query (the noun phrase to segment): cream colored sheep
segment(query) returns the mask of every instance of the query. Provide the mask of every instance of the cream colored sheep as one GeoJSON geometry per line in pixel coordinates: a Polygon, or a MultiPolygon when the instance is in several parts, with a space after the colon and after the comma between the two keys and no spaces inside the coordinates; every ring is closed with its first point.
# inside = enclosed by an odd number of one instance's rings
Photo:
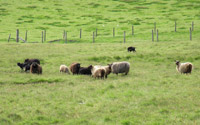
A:
{"type": "Polygon", "coordinates": [[[187,73],[185,74],[190,73],[191,73],[193,68],[193,67],[192,63],[188,62],[184,63],[180,63],[180,61],[176,61],[176,70],[181,73],[187,73]]]}
{"type": "Polygon", "coordinates": [[[68,67],[65,65],[61,65],[60,68],[60,72],[62,72],[70,74],[69,71],[68,67]]]}

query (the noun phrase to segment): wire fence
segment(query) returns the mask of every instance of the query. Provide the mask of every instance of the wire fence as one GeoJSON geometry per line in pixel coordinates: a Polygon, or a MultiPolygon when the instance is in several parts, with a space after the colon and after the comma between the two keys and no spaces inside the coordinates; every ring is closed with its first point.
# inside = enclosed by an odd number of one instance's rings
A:
{"type": "Polygon", "coordinates": [[[89,42],[93,43],[98,42],[117,42],[122,43],[138,41],[153,41],[151,42],[167,41],[176,40],[174,41],[181,40],[199,40],[200,36],[199,33],[200,31],[198,30],[195,31],[194,28],[197,24],[194,25],[194,24],[193,20],[189,29],[183,28],[177,28],[177,23],[175,20],[174,25],[174,32],[172,26],[170,31],[163,30],[162,32],[162,28],[158,27],[156,22],[154,22],[152,29],[149,29],[149,32],[138,32],[138,29],[135,30],[135,28],[133,25],[126,29],[130,29],[128,30],[123,30],[113,27],[113,29],[99,28],[97,28],[91,32],[86,31],[82,28],[81,28],[75,32],[71,32],[66,30],[61,31],[58,33],[54,33],[53,31],[47,30],[43,30],[34,34],[33,31],[27,31],[29,30],[22,31],[18,29],[16,31],[16,35],[14,34],[9,34],[8,38],[8,42],[12,42],[35,43],[50,43],[59,42],[64,43],[85,42],[89,42]]]}

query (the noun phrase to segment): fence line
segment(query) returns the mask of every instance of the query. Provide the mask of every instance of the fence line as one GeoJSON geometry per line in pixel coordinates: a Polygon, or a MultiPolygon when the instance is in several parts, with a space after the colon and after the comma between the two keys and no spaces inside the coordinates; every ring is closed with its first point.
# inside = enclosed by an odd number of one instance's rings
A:
{"type": "MultiPolygon", "coordinates": [[[[126,33],[126,31],[122,32],[124,33],[122,36],[122,34],[120,35],[116,35],[116,31],[114,26],[113,28],[113,37],[124,37],[124,44],[126,41],[126,37],[129,37],[134,36],[140,34],[140,35],[143,33],[135,33],[134,29],[134,25],[131,25],[132,29],[131,31],[130,29],[130,31],[126,33]]],[[[92,35],[93,43],[95,43],[95,36],[97,39],[97,36],[102,36],[104,38],[112,38],[112,35],[106,33],[106,34],[101,35],[96,27],[96,32],[93,32],[93,37],[92,35]]],[[[23,41],[23,42],[27,42],[28,36],[28,30],[26,30],[25,37],[25,39],[23,39],[23,38],[19,36],[19,29],[17,29],[16,32],[16,41],[18,44],[19,40],[19,39],[23,41]]],[[[152,29],[152,40],[154,43],[154,34],[156,35],[157,41],[161,40],[159,38],[159,36],[158,29],[155,29],[159,27],[156,26],[156,22],[154,22],[154,29],[152,29]]],[[[42,30],[41,42],[44,43],[42,42],[46,41],[46,30],[44,30],[43,32],[42,30]]],[[[194,22],[192,21],[190,29],[190,40],[192,40],[192,33],[194,30],[194,22]]],[[[64,29],[63,35],[63,39],[60,40],[63,40],[66,44],[67,42],[67,33],[64,29]]],[[[175,32],[177,32],[177,23],[175,20],[175,32]]],[[[82,39],[82,29],[80,29],[80,39],[82,39]]],[[[86,36],[86,37],[84,36],[85,39],[91,39],[91,36],[86,36]]],[[[8,42],[10,42],[11,36],[11,35],[10,33],[8,40],[8,42]]],[[[55,41],[59,40],[59,38],[56,40],[52,40],[50,41],[55,41]]],[[[121,30],[117,33],[119,34],[119,32],[121,33],[122,31],[121,30]]],[[[73,37],[72,39],[74,39],[73,37]]]]}

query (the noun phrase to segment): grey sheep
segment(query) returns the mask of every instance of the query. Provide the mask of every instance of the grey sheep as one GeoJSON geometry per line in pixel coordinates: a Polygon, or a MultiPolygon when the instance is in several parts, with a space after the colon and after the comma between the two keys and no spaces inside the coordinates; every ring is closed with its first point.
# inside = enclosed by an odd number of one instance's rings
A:
{"type": "Polygon", "coordinates": [[[127,75],[129,71],[130,67],[130,63],[125,61],[121,62],[115,62],[111,64],[111,69],[112,73],[119,75],[117,74],[119,73],[125,73],[125,75],[127,75]]]}

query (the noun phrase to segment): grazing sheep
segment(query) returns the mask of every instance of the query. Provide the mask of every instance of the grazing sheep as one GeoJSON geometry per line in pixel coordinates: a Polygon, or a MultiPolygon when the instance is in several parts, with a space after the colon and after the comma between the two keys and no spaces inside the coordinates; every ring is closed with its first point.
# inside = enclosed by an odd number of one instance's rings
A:
{"type": "Polygon", "coordinates": [[[41,62],[37,59],[25,59],[24,63],[17,63],[17,65],[23,70],[24,67],[26,72],[27,71],[30,70],[30,65],[34,62],[38,63],[39,65],[40,63],[41,62]]]}
{"type": "Polygon", "coordinates": [[[135,47],[131,47],[133,46],[129,47],[128,46],[128,50],[127,48],[128,52],[134,51],[132,52],[136,52],[135,47]]]}
{"type": "Polygon", "coordinates": [[[61,65],[60,68],[60,72],[62,72],[70,74],[69,71],[68,67],[65,65],[61,65]]]}
{"type": "Polygon", "coordinates": [[[127,75],[129,71],[130,67],[130,63],[128,62],[127,62],[123,61],[125,62],[115,62],[111,64],[111,69],[112,73],[119,75],[117,74],[119,73],[125,73],[125,75],[127,75]]]}
{"type": "Polygon", "coordinates": [[[185,74],[189,73],[193,72],[192,71],[193,66],[192,63],[188,62],[184,63],[180,63],[180,61],[176,61],[176,70],[181,73],[187,73],[185,74]]]}
{"type": "Polygon", "coordinates": [[[105,73],[106,72],[105,69],[99,68],[97,68],[92,75],[92,77],[96,78],[94,79],[99,78],[104,79],[105,73]]]}
{"type": "Polygon", "coordinates": [[[87,75],[91,75],[92,73],[91,74],[92,65],[91,65],[87,67],[80,67],[79,72],[79,74],[87,75]]]}
{"type": "Polygon", "coordinates": [[[38,63],[34,62],[33,62],[30,67],[30,73],[33,73],[42,74],[42,68],[38,63]]]}
{"type": "Polygon", "coordinates": [[[70,70],[74,76],[74,74],[77,74],[79,73],[80,66],[80,63],[72,63],[70,66],[70,70]]]}

